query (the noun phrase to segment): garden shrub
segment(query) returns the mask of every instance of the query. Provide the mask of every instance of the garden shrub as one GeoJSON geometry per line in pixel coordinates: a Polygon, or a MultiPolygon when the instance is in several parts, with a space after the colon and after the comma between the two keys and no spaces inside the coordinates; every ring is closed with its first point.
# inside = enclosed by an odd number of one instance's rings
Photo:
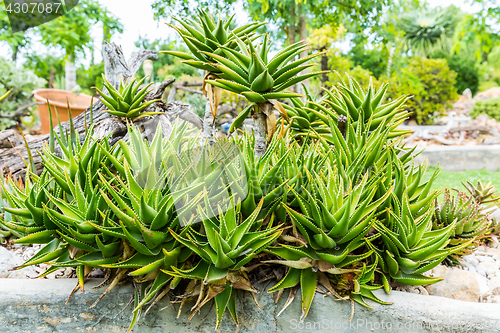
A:
{"type": "Polygon", "coordinates": [[[442,115],[447,109],[451,107],[452,102],[458,97],[455,86],[457,74],[451,70],[444,59],[430,59],[419,57],[414,57],[409,62],[408,66],[402,69],[401,73],[393,73],[390,78],[391,86],[388,92],[390,98],[394,98],[403,94],[408,94],[413,96],[407,103],[407,110],[412,113],[411,118],[416,120],[419,124],[424,123],[432,123],[433,118],[442,115]]]}
{"type": "Polygon", "coordinates": [[[355,66],[360,66],[365,69],[369,70],[376,78],[379,78],[387,72],[387,63],[390,56],[387,47],[376,48],[374,49],[369,49],[365,48],[365,44],[358,44],[351,49],[350,54],[350,58],[355,66]]]}
{"type": "Polygon", "coordinates": [[[475,118],[481,114],[485,114],[489,117],[496,120],[496,121],[500,121],[500,97],[495,98],[491,98],[486,100],[482,100],[478,101],[474,104],[473,109],[470,115],[473,118],[475,118]]]}
{"type": "MultiPolygon", "coordinates": [[[[32,91],[45,86],[46,81],[36,76],[31,70],[16,66],[14,62],[1,57],[0,58],[0,96],[1,96],[12,88],[12,92],[4,100],[0,102],[0,113],[7,115],[12,114],[25,105],[30,104],[35,100],[29,97],[32,95],[32,91]]],[[[0,131],[15,125],[17,122],[9,118],[0,118],[0,131]]],[[[34,120],[30,113],[37,107],[32,107],[27,108],[27,117],[22,118],[21,121],[24,121],[28,124],[32,124],[34,120]]]]}
{"type": "Polygon", "coordinates": [[[475,60],[469,57],[457,55],[453,55],[447,59],[448,65],[451,70],[457,73],[455,86],[458,94],[462,94],[468,87],[471,91],[473,96],[479,91],[479,85],[480,77],[478,64],[475,61],[475,60]]]}
{"type": "Polygon", "coordinates": [[[353,61],[352,61],[338,53],[332,52],[328,54],[328,64],[331,71],[328,75],[327,86],[334,86],[343,80],[347,79],[347,75],[351,76],[363,86],[367,86],[371,76],[377,88],[380,84],[377,79],[373,77],[373,73],[369,70],[359,65],[354,65],[353,61]],[[343,77],[339,77],[340,74],[343,77]]]}
{"type": "Polygon", "coordinates": [[[488,59],[480,65],[481,80],[479,89],[481,92],[487,90],[491,88],[500,86],[500,46],[495,46],[488,55],[488,59]]]}

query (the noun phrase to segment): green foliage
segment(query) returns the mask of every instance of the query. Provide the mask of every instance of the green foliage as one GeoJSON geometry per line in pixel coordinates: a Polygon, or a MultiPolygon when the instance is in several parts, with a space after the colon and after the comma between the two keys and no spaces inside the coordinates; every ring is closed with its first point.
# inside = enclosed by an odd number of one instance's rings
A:
{"type": "Polygon", "coordinates": [[[412,117],[419,123],[431,123],[434,116],[438,116],[448,109],[453,101],[458,97],[455,88],[457,74],[448,67],[446,60],[442,59],[429,59],[418,57],[410,58],[409,65],[401,70],[401,76],[397,73],[393,73],[390,79],[391,85],[388,91],[388,95],[391,99],[404,93],[414,96],[407,103],[407,110],[412,113],[412,117]]]}
{"type": "MultiPolygon", "coordinates": [[[[59,75],[64,74],[64,69],[63,58],[59,56],[49,54],[43,55],[34,54],[32,55],[27,55],[24,64],[24,66],[30,69],[39,77],[44,79],[48,83],[50,80],[53,73],[55,76],[59,75]]],[[[56,87],[57,89],[61,89],[61,87],[56,87]]]]}
{"type": "Polygon", "coordinates": [[[453,55],[447,59],[448,65],[451,70],[457,73],[455,86],[459,94],[462,94],[465,89],[469,88],[474,96],[479,90],[479,85],[480,77],[479,68],[477,64],[474,60],[469,57],[464,56],[460,55],[453,55]]]}
{"type": "Polygon", "coordinates": [[[473,109],[470,115],[473,119],[481,114],[485,114],[489,117],[498,121],[500,121],[500,98],[490,98],[490,99],[478,101],[474,104],[473,109]]]}
{"type": "MultiPolygon", "coordinates": [[[[136,47],[147,50],[154,50],[159,52],[158,60],[153,62],[155,78],[151,78],[156,81],[163,81],[169,78],[174,78],[178,79],[185,75],[200,77],[200,74],[196,69],[180,62],[178,58],[172,55],[160,52],[162,50],[170,50],[178,52],[186,52],[187,50],[181,43],[181,45],[176,41],[158,39],[154,40],[149,40],[147,37],[139,36],[139,40],[135,42],[136,47]]],[[[145,76],[142,67],[138,73],[141,76],[145,76]]]]}
{"type": "Polygon", "coordinates": [[[122,32],[123,28],[119,20],[104,7],[94,0],[83,0],[74,8],[63,16],[40,26],[37,29],[43,43],[49,47],[58,47],[64,51],[67,57],[74,60],[77,54],[87,51],[93,52],[94,47],[93,41],[88,33],[90,27],[98,22],[102,22],[104,29],[105,40],[108,40],[110,35],[115,32],[122,32]]]}
{"type": "MultiPolygon", "coordinates": [[[[15,112],[24,105],[29,104],[33,101],[31,97],[32,91],[45,86],[46,81],[37,77],[35,73],[32,71],[23,67],[17,67],[14,62],[0,57],[0,96],[4,94],[12,88],[12,92],[4,100],[0,102],[0,112],[7,115],[11,114],[15,112]]],[[[0,118],[0,130],[3,130],[16,124],[14,120],[7,118],[0,118]]],[[[26,114],[28,117],[35,108],[31,107],[26,110],[26,114]]]]}
{"type": "Polygon", "coordinates": [[[472,14],[464,14],[459,22],[455,31],[453,51],[457,53],[463,53],[479,62],[487,60],[488,54],[497,44],[500,39],[500,31],[494,28],[494,25],[489,24],[491,14],[490,9],[484,8],[484,9],[472,14]]]}
{"type": "MultiPolygon", "coordinates": [[[[298,26],[299,15],[304,15],[308,25],[312,27],[321,27],[325,25],[337,26],[341,20],[345,20],[347,25],[361,29],[374,26],[379,23],[379,19],[383,12],[383,8],[392,2],[388,0],[378,1],[370,0],[354,1],[356,0],[327,2],[319,1],[309,1],[302,4],[291,0],[281,1],[252,0],[244,3],[245,9],[253,20],[260,21],[266,20],[280,27],[276,31],[272,31],[273,39],[284,41],[286,35],[281,32],[288,30],[289,25],[298,26]],[[293,7],[294,15],[289,15],[293,7]]],[[[198,0],[194,2],[181,2],[156,0],[152,5],[155,16],[158,19],[179,15],[192,15],[192,12],[199,8],[208,8],[212,11],[225,11],[236,1],[232,0],[198,0]]]]}
{"type": "Polygon", "coordinates": [[[479,90],[483,91],[487,90],[491,88],[500,86],[500,46],[495,46],[488,55],[487,61],[485,61],[480,65],[481,81],[479,90]]]}
{"type": "MultiPolygon", "coordinates": [[[[386,47],[382,47],[373,49],[365,49],[365,44],[361,43],[362,44],[357,44],[351,49],[349,53],[351,62],[352,61],[355,66],[359,66],[364,69],[369,71],[374,77],[379,78],[384,74],[386,74],[387,68],[387,64],[389,57],[389,52],[386,47]]],[[[357,80],[362,78],[355,76],[357,80]]],[[[350,74],[354,77],[353,73],[350,74]]],[[[369,74],[365,78],[370,76],[369,74]]]]}
{"type": "Polygon", "coordinates": [[[340,83],[344,80],[347,80],[349,76],[353,78],[363,86],[367,86],[369,83],[370,77],[373,82],[375,87],[381,86],[377,79],[378,78],[373,78],[374,74],[366,67],[356,64],[354,59],[345,57],[339,52],[328,52],[328,65],[331,71],[328,76],[327,86],[334,86],[340,83]],[[339,76],[343,73],[347,76],[339,76]]]}
{"type": "Polygon", "coordinates": [[[23,32],[13,33],[10,26],[8,15],[4,8],[5,2],[0,0],[0,41],[5,42],[8,44],[12,51],[12,60],[16,62],[18,55],[22,49],[27,47],[32,39],[23,32]]]}
{"type": "MultiPolygon", "coordinates": [[[[46,54],[48,55],[28,55],[24,64],[24,66],[34,71],[37,76],[44,79],[48,82],[53,79],[52,85],[56,89],[65,89],[64,74],[64,61],[63,57],[60,57],[46,54]]],[[[104,72],[104,65],[102,62],[98,64],[92,63],[87,67],[80,65],[77,69],[77,83],[82,89],[82,93],[92,95],[93,93],[92,87],[97,86],[99,87],[103,85],[102,73],[104,72]]]]}
{"type": "Polygon", "coordinates": [[[77,68],[77,84],[82,88],[81,92],[90,95],[94,94],[94,90],[93,87],[103,86],[103,82],[102,74],[104,71],[104,63],[102,62],[98,64],[91,63],[87,68],[82,65],[77,68]]]}

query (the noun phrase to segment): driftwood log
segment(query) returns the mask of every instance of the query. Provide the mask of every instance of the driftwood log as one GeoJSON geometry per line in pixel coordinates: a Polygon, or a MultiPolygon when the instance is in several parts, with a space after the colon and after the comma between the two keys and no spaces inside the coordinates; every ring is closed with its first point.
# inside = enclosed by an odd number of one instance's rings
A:
{"type": "Polygon", "coordinates": [[[450,128],[448,131],[453,134],[454,133],[466,131],[469,132],[480,131],[478,132],[489,134],[495,137],[500,137],[500,134],[494,127],[490,126],[473,125],[469,126],[463,126],[450,128]]]}
{"type": "MultiPolygon", "coordinates": [[[[159,122],[162,127],[163,133],[167,135],[171,128],[171,124],[176,118],[180,118],[191,123],[198,128],[202,129],[202,119],[191,111],[188,104],[174,101],[167,104],[161,101],[149,106],[145,111],[152,112],[162,112],[162,114],[141,119],[136,125],[142,127],[143,137],[149,138],[153,135],[159,122]]],[[[105,43],[103,47],[103,56],[106,79],[118,88],[121,75],[126,80],[136,74],[145,59],[157,60],[158,56],[155,51],[145,50],[133,55],[127,64],[120,46],[110,43],[105,43]]],[[[93,106],[92,111],[94,127],[94,135],[95,139],[101,139],[110,134],[113,143],[125,137],[127,131],[126,124],[120,119],[105,112],[105,107],[100,101],[96,101],[93,106]]],[[[0,173],[5,176],[9,174],[16,178],[24,178],[26,166],[24,160],[28,160],[27,148],[22,144],[0,153],[0,173]]],[[[40,173],[43,168],[40,157],[37,153],[48,141],[48,135],[43,135],[30,142],[29,146],[32,151],[36,170],[40,173]]],[[[90,108],[72,120],[82,142],[85,135],[85,129],[91,121],[90,116],[91,112],[90,108]]],[[[165,90],[175,80],[171,79],[160,84],[157,89],[149,94],[145,100],[160,99],[165,90]]],[[[64,130],[69,131],[69,125],[66,121],[60,125],[64,130]]],[[[60,129],[57,125],[54,132],[59,133],[60,129]]],[[[55,150],[59,149],[56,144],[55,150]]]]}

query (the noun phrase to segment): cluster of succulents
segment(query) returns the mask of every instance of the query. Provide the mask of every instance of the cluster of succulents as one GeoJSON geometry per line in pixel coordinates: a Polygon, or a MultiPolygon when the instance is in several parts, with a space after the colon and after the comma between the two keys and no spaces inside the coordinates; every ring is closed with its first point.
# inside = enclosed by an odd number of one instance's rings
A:
{"type": "Polygon", "coordinates": [[[478,246],[482,236],[486,233],[490,224],[486,216],[481,213],[481,206],[474,197],[468,196],[462,192],[458,192],[456,196],[451,195],[449,189],[445,189],[444,198],[440,205],[436,203],[436,207],[433,213],[433,229],[438,230],[453,225],[449,243],[450,246],[461,244],[470,244],[470,248],[472,249],[478,246]]]}
{"type": "MultiPolygon", "coordinates": [[[[424,181],[425,165],[413,166],[413,149],[406,148],[401,140],[405,132],[396,129],[408,114],[402,109],[406,95],[384,105],[385,85],[376,92],[371,84],[365,89],[352,78],[330,91],[320,101],[302,101],[283,90],[314,73],[296,76],[313,56],[292,61],[305,47],[301,42],[284,49],[272,59],[267,58],[269,46],[266,35],[259,51],[244,35],[257,26],[228,30],[230,20],[216,22],[202,11],[198,21],[180,22],[184,29],[178,28],[194,56],[178,54],[194,66],[218,73],[218,78],[205,80],[210,84],[246,96],[255,108],[276,98],[291,98],[293,106],[282,109],[283,120],[278,132],[268,131],[269,147],[262,153],[254,149],[259,143],[255,135],[234,136],[212,145],[197,147],[198,139],[184,125],[176,124],[170,137],[163,137],[160,129],[150,142],[143,139],[139,130],[130,124],[127,139],[110,145],[108,138],[94,139],[91,125],[82,144],[73,129],[58,135],[51,131],[49,143],[41,152],[44,168],[40,176],[29,166],[24,185],[10,180],[2,187],[9,205],[5,210],[16,219],[0,221],[1,226],[24,236],[15,242],[46,244],[37,254],[16,269],[39,263],[50,263],[51,267],[44,275],[64,267],[75,267],[78,280],[75,290],[83,289],[86,277],[96,268],[104,270],[106,290],[93,306],[119,283],[130,280],[136,283],[134,314],[130,329],[134,327],[145,305],[152,306],[168,294],[175,294],[182,308],[188,302],[193,302],[191,318],[209,303],[216,304],[216,330],[220,327],[226,309],[237,324],[236,301],[238,293],[246,292],[255,297],[259,287],[252,283],[252,271],[262,266],[278,267],[287,273],[268,291],[281,293],[290,289],[289,301],[301,287],[302,319],[307,316],[318,286],[340,299],[348,299],[369,307],[368,299],[387,305],[372,292],[382,287],[389,294],[392,282],[416,285],[435,283],[442,279],[422,275],[446,258],[469,247],[483,229],[466,214],[474,213],[474,200],[490,198],[489,190],[481,188],[472,201],[454,201],[447,196],[445,204],[434,206],[440,192],[430,190],[441,169],[436,169],[428,180],[424,181]],[[56,140],[61,148],[60,154],[53,149],[56,140]]],[[[117,96],[104,98],[111,111],[140,117],[136,104],[147,91],[147,87],[139,91],[140,83],[130,82],[117,89],[106,87],[117,96]]]]}
{"type": "Polygon", "coordinates": [[[444,190],[444,197],[440,204],[436,198],[435,209],[433,213],[433,230],[439,230],[454,224],[450,236],[449,247],[457,245],[465,245],[461,251],[456,252],[447,258],[447,262],[454,264],[458,263],[457,258],[464,255],[473,252],[480,244],[485,242],[492,235],[498,235],[499,229],[498,224],[490,219],[488,209],[494,207],[487,205],[491,203],[497,204],[499,200],[494,186],[491,183],[485,184],[478,180],[477,186],[471,183],[463,184],[469,194],[456,190],[457,194],[453,196],[448,188],[444,190]]]}
{"type": "Polygon", "coordinates": [[[300,98],[292,98],[292,106],[285,106],[293,133],[304,136],[308,134],[316,136],[320,135],[332,143],[334,133],[330,130],[330,122],[338,123],[340,133],[344,133],[348,126],[343,124],[349,120],[355,124],[362,122],[371,131],[390,124],[391,128],[388,138],[393,138],[407,134],[408,131],[395,129],[410,115],[404,108],[405,101],[410,97],[402,96],[392,101],[386,103],[384,98],[388,88],[388,84],[383,84],[378,90],[373,87],[372,80],[366,91],[356,80],[348,76],[348,82],[341,81],[338,86],[334,86],[331,90],[324,89],[324,95],[319,98],[313,98],[305,88],[307,99],[304,103],[300,98]]]}
{"type": "MultiPolygon", "coordinates": [[[[142,139],[139,131],[130,125],[128,143],[122,140],[110,147],[107,138],[100,141],[93,139],[91,126],[82,144],[74,132],[49,135],[51,141],[42,151],[44,170],[40,176],[30,170],[23,187],[11,181],[3,189],[10,206],[6,211],[17,218],[16,222],[2,221],[1,226],[25,235],[16,243],[37,243],[46,244],[35,256],[17,268],[50,261],[51,267],[44,275],[63,267],[75,267],[79,288],[83,290],[85,279],[95,267],[106,271],[104,296],[120,282],[131,280],[147,286],[135,306],[132,328],[145,304],[154,304],[168,293],[174,293],[181,297],[181,305],[194,300],[193,315],[213,299],[217,309],[216,328],[220,327],[226,307],[236,323],[235,301],[237,292],[257,293],[257,287],[251,284],[248,268],[252,260],[263,257],[261,264],[285,266],[286,275],[269,292],[288,290],[293,294],[301,286],[303,317],[309,312],[317,285],[322,286],[341,299],[351,299],[367,307],[366,298],[385,304],[371,292],[384,286],[388,293],[390,281],[412,284],[428,284],[441,280],[421,275],[449,255],[462,249],[470,243],[447,247],[457,222],[431,228],[436,193],[429,190],[440,170],[435,171],[428,182],[421,181],[425,167],[412,167],[411,150],[404,148],[400,140],[389,138],[395,120],[385,121],[371,131],[370,122],[353,121],[348,113],[343,134],[333,120],[329,121],[332,138],[306,136],[297,141],[294,133],[283,124],[280,132],[273,136],[268,150],[259,158],[255,158],[251,135],[228,140],[240,150],[241,158],[221,169],[212,165],[221,157],[189,160],[188,156],[196,149],[197,136],[187,135],[187,128],[178,124],[170,138],[163,138],[159,129],[151,143],[142,139]],[[61,148],[61,157],[52,150],[56,139],[61,148]]],[[[229,149],[224,146],[217,152],[227,154],[229,149]]]]}

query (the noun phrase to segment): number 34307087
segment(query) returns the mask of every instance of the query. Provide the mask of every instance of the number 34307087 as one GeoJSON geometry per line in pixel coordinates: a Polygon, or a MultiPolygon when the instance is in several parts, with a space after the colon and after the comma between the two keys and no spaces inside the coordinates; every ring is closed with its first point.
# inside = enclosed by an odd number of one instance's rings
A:
{"type": "Polygon", "coordinates": [[[45,13],[49,14],[54,13],[58,13],[62,3],[41,3],[34,2],[30,3],[22,3],[24,4],[16,3],[9,3],[6,8],[6,12],[11,13],[19,14],[21,13],[26,14],[31,13],[33,14],[38,13],[40,14],[45,13]]]}

